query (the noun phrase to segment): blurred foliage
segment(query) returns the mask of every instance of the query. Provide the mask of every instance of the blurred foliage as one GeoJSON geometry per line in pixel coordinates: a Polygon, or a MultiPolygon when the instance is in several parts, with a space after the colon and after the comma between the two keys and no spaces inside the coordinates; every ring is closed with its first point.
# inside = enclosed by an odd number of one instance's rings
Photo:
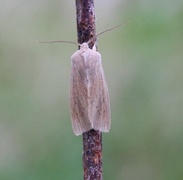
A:
{"type": "MultiPolygon", "coordinates": [[[[183,52],[183,21],[183,4],[182,0],[168,1],[142,1],[124,1],[116,0],[108,2],[104,1],[95,2],[97,21],[97,31],[101,30],[126,21],[130,21],[121,28],[100,37],[99,42],[99,49],[102,55],[103,63],[111,97],[112,121],[111,132],[103,135],[103,152],[104,180],[179,180],[183,179],[182,163],[183,159],[183,52]]],[[[0,1],[0,88],[0,180],[33,180],[82,179],[82,136],[74,137],[71,126],[69,108],[69,91],[70,57],[77,47],[66,44],[36,44],[35,40],[51,40],[58,39],[76,41],[75,2],[58,0],[54,1],[32,1],[14,0],[14,1],[0,1]]]]}

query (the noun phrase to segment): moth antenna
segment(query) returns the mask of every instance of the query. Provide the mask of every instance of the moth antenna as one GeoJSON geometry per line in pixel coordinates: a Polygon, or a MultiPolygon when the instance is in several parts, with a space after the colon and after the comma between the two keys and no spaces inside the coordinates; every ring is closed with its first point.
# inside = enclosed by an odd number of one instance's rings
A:
{"type": "Polygon", "coordinates": [[[97,36],[93,36],[92,38],[88,40],[89,41],[85,43],[89,44],[90,43],[95,39],[95,41],[94,45],[96,45],[97,36]]]}
{"type": "MultiPolygon", "coordinates": [[[[95,36],[91,38],[88,42],[85,42],[88,44],[95,39],[97,40],[97,37],[100,36],[100,35],[112,30],[116,29],[125,24],[120,24],[114,27],[110,28],[109,28],[99,33],[95,36]]],[[[71,41],[59,40],[54,40],[52,41],[35,41],[38,43],[67,43],[74,44],[80,46],[82,45],[76,42],[71,41]]],[[[94,45],[95,47],[96,45],[96,40],[94,45]]]]}
{"type": "Polygon", "coordinates": [[[96,52],[97,48],[97,41],[95,41],[94,46],[93,44],[92,50],[95,50],[96,52]]]}
{"type": "Polygon", "coordinates": [[[72,41],[56,40],[52,41],[35,41],[38,43],[68,43],[78,45],[80,46],[81,45],[77,43],[72,41]]]}
{"type": "MultiPolygon", "coordinates": [[[[105,30],[100,32],[101,32],[97,34],[96,36],[93,37],[87,42],[88,45],[92,41],[96,38],[97,39],[97,37],[107,32],[119,28],[121,26],[125,24],[120,24],[116,26],[111,28],[109,28],[105,30]]],[[[95,42],[95,45],[96,45],[96,42],[95,42]]],[[[125,23],[126,24],[126,23],[125,23]]]]}
{"type": "Polygon", "coordinates": [[[112,30],[116,29],[123,25],[124,24],[120,24],[116,26],[115,27],[109,28],[97,34],[97,37],[100,36],[100,35],[112,30]]]}

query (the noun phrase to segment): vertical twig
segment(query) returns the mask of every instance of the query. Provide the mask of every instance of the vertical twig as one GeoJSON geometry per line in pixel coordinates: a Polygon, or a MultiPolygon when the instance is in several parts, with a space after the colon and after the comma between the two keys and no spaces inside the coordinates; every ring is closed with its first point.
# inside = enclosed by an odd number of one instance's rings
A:
{"type": "MultiPolygon", "coordinates": [[[[102,180],[102,133],[98,131],[92,130],[91,131],[84,133],[83,134],[83,162],[84,176],[84,180],[102,180]]],[[[93,38],[93,41],[90,42],[89,47],[92,48],[94,44],[96,39],[92,37],[96,36],[95,20],[94,5],[94,0],[76,0],[76,11],[77,29],[78,43],[82,44],[83,42],[87,42],[88,40],[93,38]]]]}

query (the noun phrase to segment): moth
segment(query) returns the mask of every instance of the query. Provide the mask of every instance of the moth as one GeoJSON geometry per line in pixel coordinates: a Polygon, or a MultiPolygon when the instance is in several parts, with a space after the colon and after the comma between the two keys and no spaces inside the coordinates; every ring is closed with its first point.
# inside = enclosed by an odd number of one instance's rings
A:
{"type": "Polygon", "coordinates": [[[100,53],[95,50],[95,47],[92,49],[89,48],[87,43],[80,44],[80,49],[75,52],[71,57],[71,68],[70,91],[70,106],[72,125],[75,135],[79,135],[92,129],[97,130],[101,132],[108,132],[111,126],[110,107],[109,96],[108,89],[105,77],[100,53]]]}
{"type": "MultiPolygon", "coordinates": [[[[80,49],[75,52],[71,57],[71,68],[70,91],[70,107],[72,126],[75,135],[79,135],[83,133],[93,129],[102,132],[107,132],[110,130],[111,122],[110,103],[108,89],[103,69],[102,64],[101,56],[99,52],[97,52],[95,46],[91,49],[87,46],[92,39],[87,43],[80,44],[70,41],[57,40],[55,41],[37,41],[40,43],[70,43],[75,44],[80,46],[80,49]]],[[[110,31],[117,28],[123,24],[121,24],[115,27],[107,29],[97,34],[97,37],[105,32],[110,31]]]]}

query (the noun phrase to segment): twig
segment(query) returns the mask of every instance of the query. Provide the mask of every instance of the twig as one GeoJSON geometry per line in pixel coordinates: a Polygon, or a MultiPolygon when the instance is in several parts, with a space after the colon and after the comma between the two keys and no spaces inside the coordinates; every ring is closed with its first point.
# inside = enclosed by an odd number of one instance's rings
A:
{"type": "MultiPolygon", "coordinates": [[[[98,131],[92,130],[88,131],[90,132],[83,133],[83,162],[84,176],[84,180],[102,180],[102,133],[98,131]]],[[[76,13],[77,29],[78,43],[81,44],[84,42],[88,42],[91,38],[93,40],[89,43],[89,47],[92,48],[95,43],[96,39],[95,40],[96,34],[95,21],[94,4],[94,0],[76,0],[76,13]]]]}

